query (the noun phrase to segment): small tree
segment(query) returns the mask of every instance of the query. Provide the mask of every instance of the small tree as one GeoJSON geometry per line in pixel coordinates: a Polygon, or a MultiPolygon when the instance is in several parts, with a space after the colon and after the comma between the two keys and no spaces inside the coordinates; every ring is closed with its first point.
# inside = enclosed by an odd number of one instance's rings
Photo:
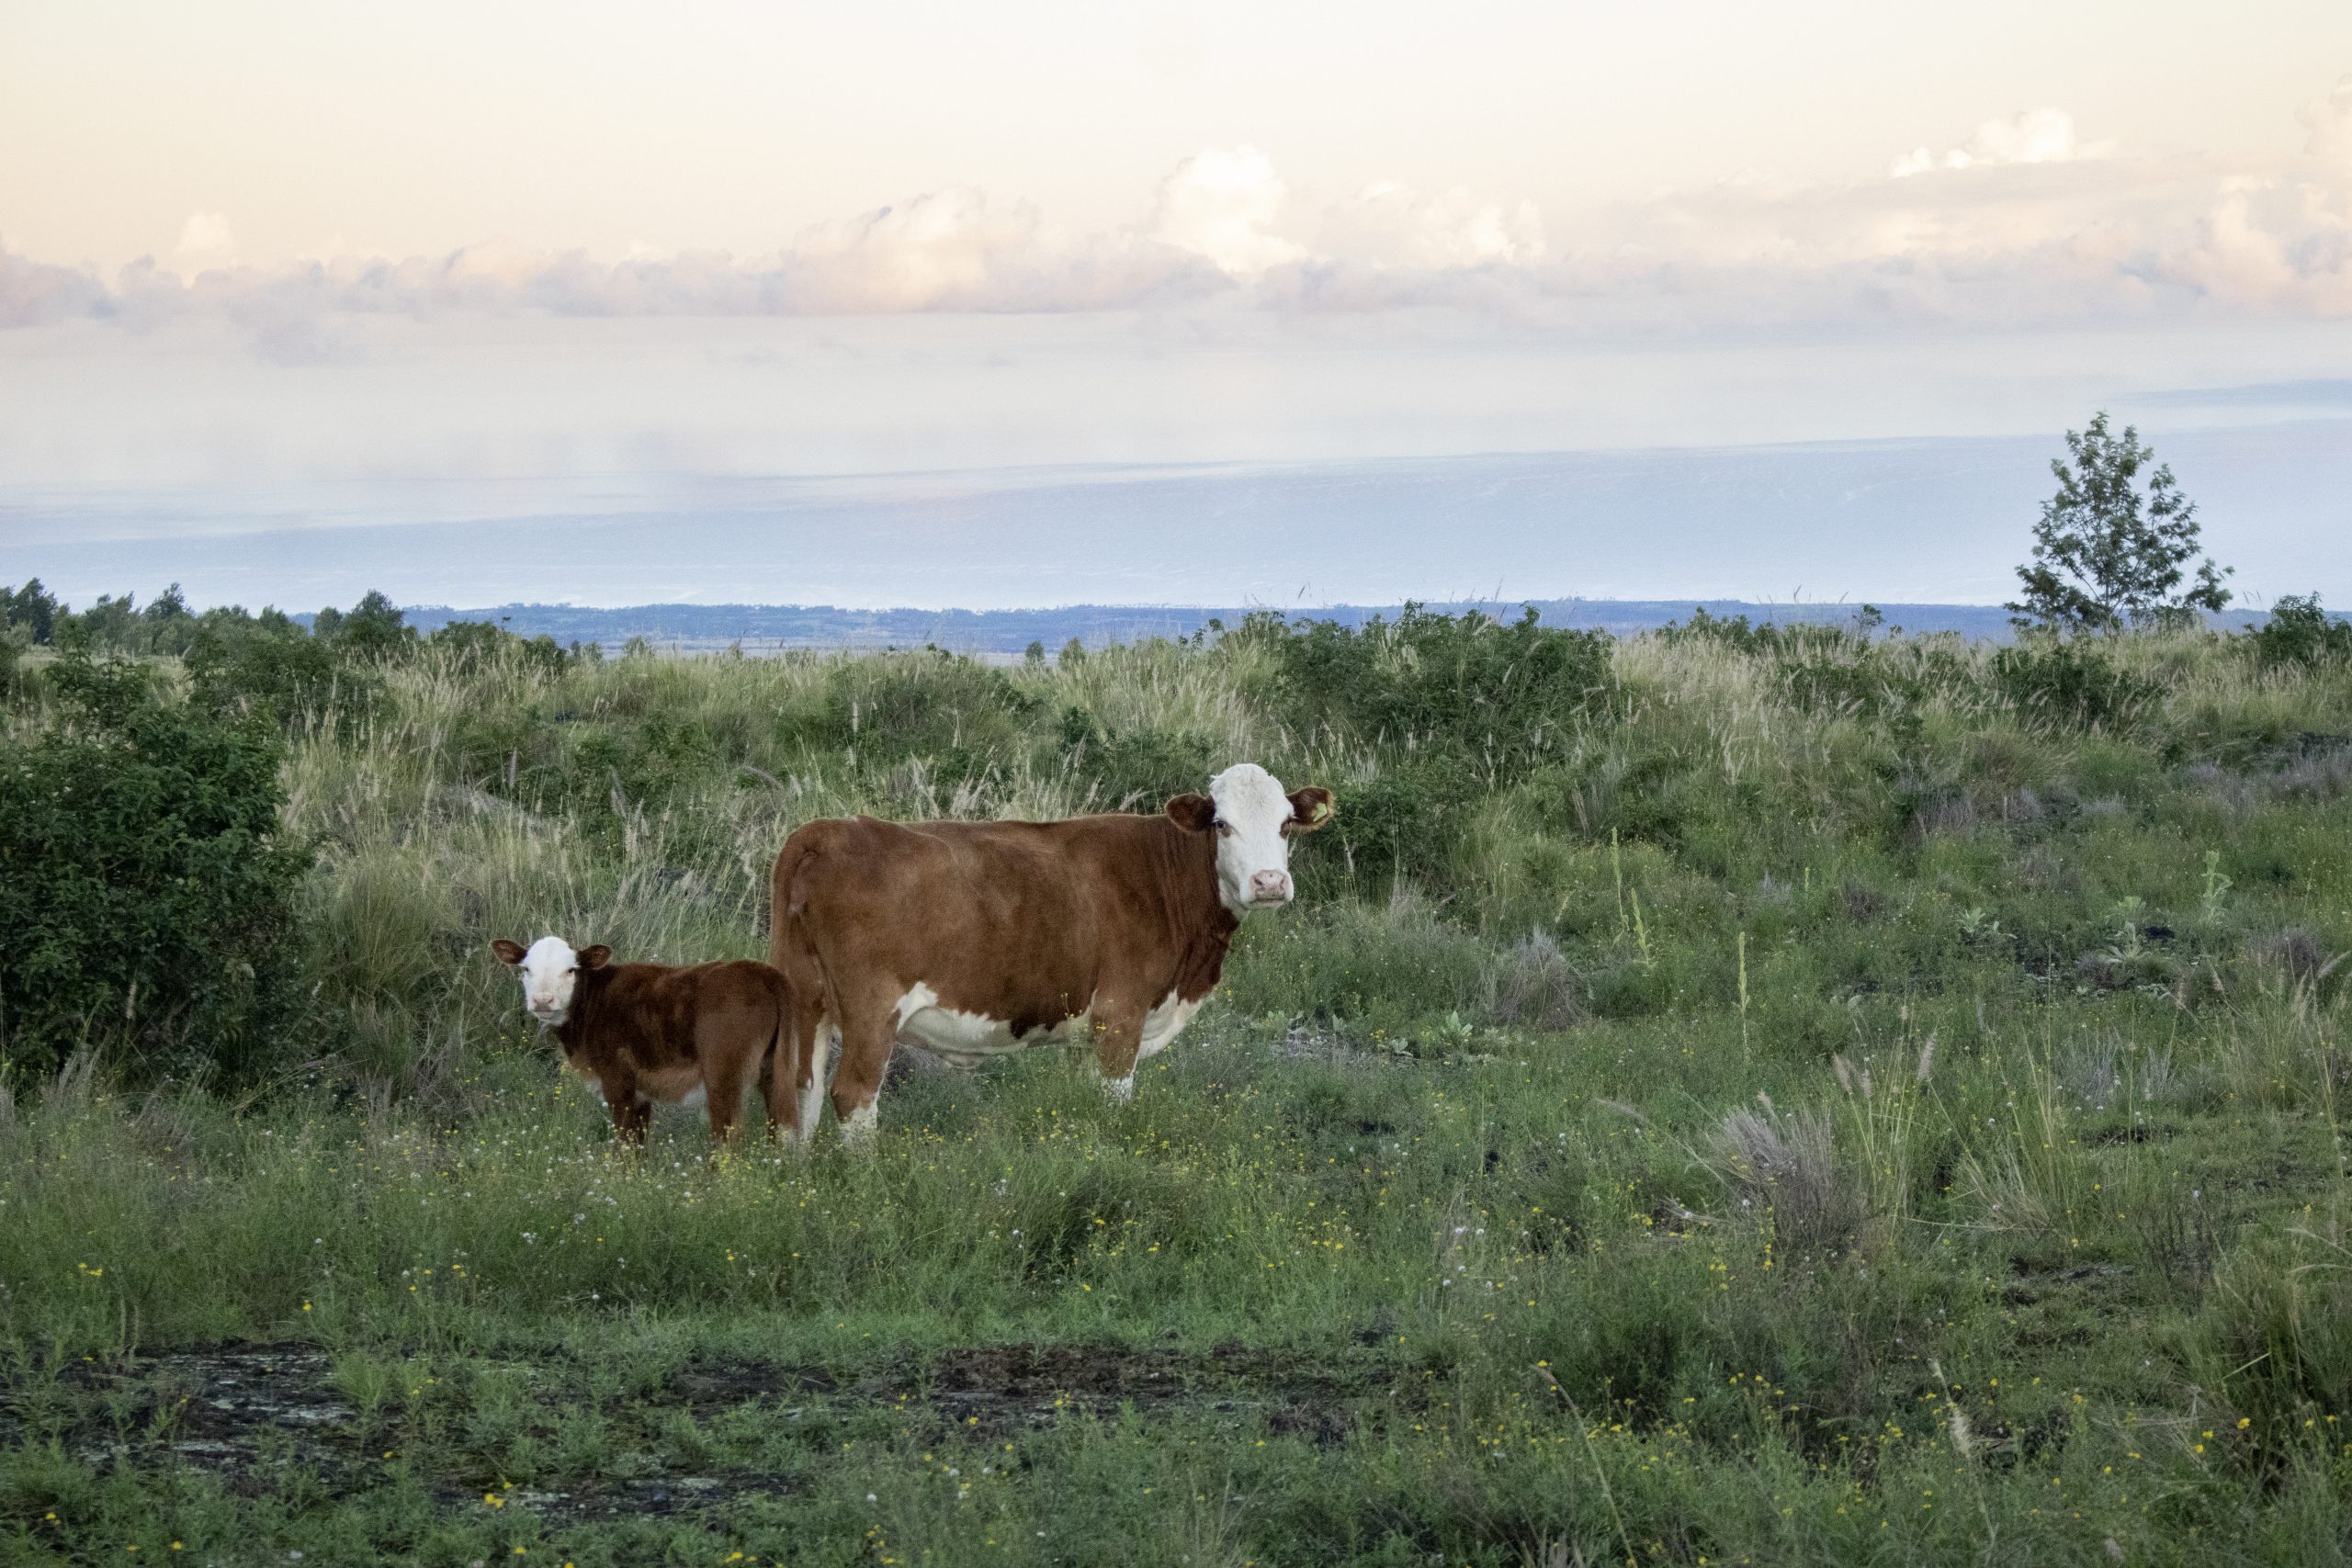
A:
{"type": "Polygon", "coordinates": [[[55,619],[62,608],[54,596],[48,592],[39,578],[32,578],[20,589],[13,591],[0,589],[0,623],[11,628],[23,628],[33,644],[46,644],[51,641],[55,619]]]}
{"type": "Polygon", "coordinates": [[[2007,604],[2015,625],[2075,632],[2113,630],[2226,607],[2233,596],[2221,581],[2231,572],[2206,558],[2188,588],[2182,586],[2187,566],[2199,552],[2200,533],[2194,502],[2183,494],[2167,466],[2157,466],[2142,489],[2138,476],[2154,457],[2132,426],[2113,436],[2104,410],[2080,433],[2069,431],[2064,437],[2074,462],[2052,460],[2059,493],[2043,504],[2030,563],[2017,569],[2024,587],[2023,600],[2007,604]]]}
{"type": "Polygon", "coordinates": [[[404,651],[417,643],[417,631],[404,623],[403,613],[380,591],[370,591],[348,613],[323,609],[313,621],[313,634],[335,644],[342,651],[356,657],[376,659],[404,651]]]}

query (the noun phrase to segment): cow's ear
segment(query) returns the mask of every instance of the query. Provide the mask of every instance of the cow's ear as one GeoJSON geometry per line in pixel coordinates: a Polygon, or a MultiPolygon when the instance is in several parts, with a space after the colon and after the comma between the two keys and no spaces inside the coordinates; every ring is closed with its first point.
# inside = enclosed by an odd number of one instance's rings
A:
{"type": "Polygon", "coordinates": [[[1209,796],[1197,794],[1187,794],[1170,799],[1165,807],[1167,816],[1181,828],[1191,832],[1207,832],[1216,822],[1216,804],[1209,796]]]}
{"type": "Polygon", "coordinates": [[[496,939],[491,944],[493,954],[508,965],[520,965],[526,955],[525,949],[519,944],[508,939],[496,939]]]}
{"type": "Polygon", "coordinates": [[[1335,814],[1334,797],[1329,789],[1321,786],[1306,786],[1292,793],[1288,797],[1294,813],[1284,829],[1293,833],[1311,832],[1326,825],[1335,814]]]}
{"type": "Polygon", "coordinates": [[[611,950],[607,945],[596,944],[581,951],[577,955],[579,967],[593,970],[603,968],[610,961],[611,950]]]}

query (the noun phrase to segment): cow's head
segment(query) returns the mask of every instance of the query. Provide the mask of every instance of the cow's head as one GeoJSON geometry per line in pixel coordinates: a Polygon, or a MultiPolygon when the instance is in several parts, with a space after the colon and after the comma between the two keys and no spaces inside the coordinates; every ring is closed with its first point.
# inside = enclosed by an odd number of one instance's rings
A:
{"type": "Polygon", "coordinates": [[[1171,819],[1189,831],[1215,833],[1220,899],[1236,915],[1288,903],[1295,891],[1288,867],[1289,836],[1319,829],[1333,814],[1333,797],[1329,790],[1315,785],[1286,794],[1278,779],[1256,764],[1241,762],[1215,776],[1207,795],[1186,795],[1169,801],[1166,810],[1171,819]]]}
{"type": "Polygon", "coordinates": [[[502,961],[519,969],[526,1009],[534,1019],[548,1028],[560,1028],[570,1017],[580,971],[600,969],[610,960],[610,948],[600,944],[576,951],[563,939],[552,935],[540,938],[526,950],[514,942],[500,938],[492,943],[493,952],[502,961]]]}

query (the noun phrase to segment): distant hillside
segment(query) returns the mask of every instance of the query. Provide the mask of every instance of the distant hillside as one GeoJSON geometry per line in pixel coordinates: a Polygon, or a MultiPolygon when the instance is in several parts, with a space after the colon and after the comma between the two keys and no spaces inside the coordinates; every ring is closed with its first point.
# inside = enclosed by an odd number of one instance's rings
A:
{"type": "MultiPolygon", "coordinates": [[[[495,620],[518,634],[616,647],[633,637],[684,651],[712,650],[741,641],[747,649],[920,647],[926,644],[978,654],[1018,654],[1035,640],[1052,651],[1074,637],[1088,645],[1189,636],[1214,619],[1232,626],[1259,606],[1154,606],[1084,604],[1046,609],[989,611],[837,608],[831,606],[671,604],[609,608],[511,603],[489,608],[410,607],[409,621],[426,631],[452,620],[495,620]]],[[[1777,604],[1729,600],[1572,600],[1535,601],[1544,623],[1627,635],[1688,618],[1696,607],[1716,615],[1745,615],[1758,621],[1841,620],[1858,612],[1854,604],[1777,604]]],[[[1887,604],[1877,606],[1888,624],[1916,632],[1950,631],[1978,638],[2007,638],[2007,614],[1997,606],[1939,604],[1887,604]]],[[[1352,624],[1397,613],[1398,605],[1337,605],[1286,612],[1352,624]]],[[[1520,601],[1453,603],[1431,606],[1455,612],[1471,608],[1514,619],[1521,612],[1520,601]]],[[[2258,615],[2234,615],[2222,619],[2233,625],[2261,619],[2258,615]]]]}

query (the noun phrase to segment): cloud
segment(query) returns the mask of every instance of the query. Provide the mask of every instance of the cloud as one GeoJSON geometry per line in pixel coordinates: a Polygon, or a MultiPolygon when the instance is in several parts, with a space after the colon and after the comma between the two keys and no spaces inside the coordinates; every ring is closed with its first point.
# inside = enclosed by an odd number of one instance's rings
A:
{"type": "Polygon", "coordinates": [[[1428,197],[1395,181],[1379,181],[1326,212],[1317,235],[1321,253],[1382,267],[1428,272],[1455,268],[1532,265],[1544,257],[1546,250],[1542,216],[1532,202],[1485,203],[1462,187],[1428,197]]]}
{"type": "Polygon", "coordinates": [[[1230,150],[1206,150],[1184,161],[1160,184],[1151,227],[1152,237],[1167,246],[1200,256],[1227,275],[1247,277],[1305,256],[1304,248],[1270,231],[1285,201],[1286,188],[1264,152],[1247,145],[1230,150]]]}
{"type": "Polygon", "coordinates": [[[89,316],[143,329],[193,316],[230,321],[271,361],[303,364],[341,355],[343,317],[490,311],[617,316],[1115,310],[1201,305],[1307,314],[1452,309],[1551,331],[1690,333],[1826,324],[2018,325],[2135,319],[2163,310],[2352,315],[2352,77],[2299,110],[2302,138],[2266,167],[2118,153],[2111,141],[2085,140],[2065,110],[2047,107],[1983,122],[1960,147],[1914,151],[1882,177],[1810,186],[1736,180],[1559,219],[1509,196],[1377,181],[1341,197],[1293,190],[1267,153],[1250,145],[1206,149],[1181,161],[1143,197],[1136,222],[1100,232],[1069,233],[1032,205],[953,186],[806,229],[768,254],[632,250],[616,262],[496,241],[429,258],[334,254],[269,267],[237,263],[230,223],[217,212],[191,215],[167,267],[144,260],[107,279],[0,250],[0,327],[24,327],[89,316]]]}
{"type": "Polygon", "coordinates": [[[1890,170],[1891,178],[1905,178],[1934,171],[2055,163],[2106,156],[2113,150],[2111,141],[2083,143],[2077,140],[2073,116],[2061,108],[2042,107],[1982,122],[1965,145],[1937,154],[1922,145],[1894,162],[1890,170]]]}
{"type": "Polygon", "coordinates": [[[102,316],[107,312],[111,299],[104,283],[90,274],[32,260],[13,252],[0,239],[0,330],[38,326],[85,316],[102,316]]]}
{"type": "Polygon", "coordinates": [[[2303,155],[2312,164],[2352,175],[2352,74],[2340,78],[2327,96],[2304,106],[2298,115],[2309,133],[2303,155]]]}
{"type": "Polygon", "coordinates": [[[232,262],[236,252],[232,231],[225,216],[216,212],[198,212],[185,219],[174,253],[189,271],[232,262]]]}

